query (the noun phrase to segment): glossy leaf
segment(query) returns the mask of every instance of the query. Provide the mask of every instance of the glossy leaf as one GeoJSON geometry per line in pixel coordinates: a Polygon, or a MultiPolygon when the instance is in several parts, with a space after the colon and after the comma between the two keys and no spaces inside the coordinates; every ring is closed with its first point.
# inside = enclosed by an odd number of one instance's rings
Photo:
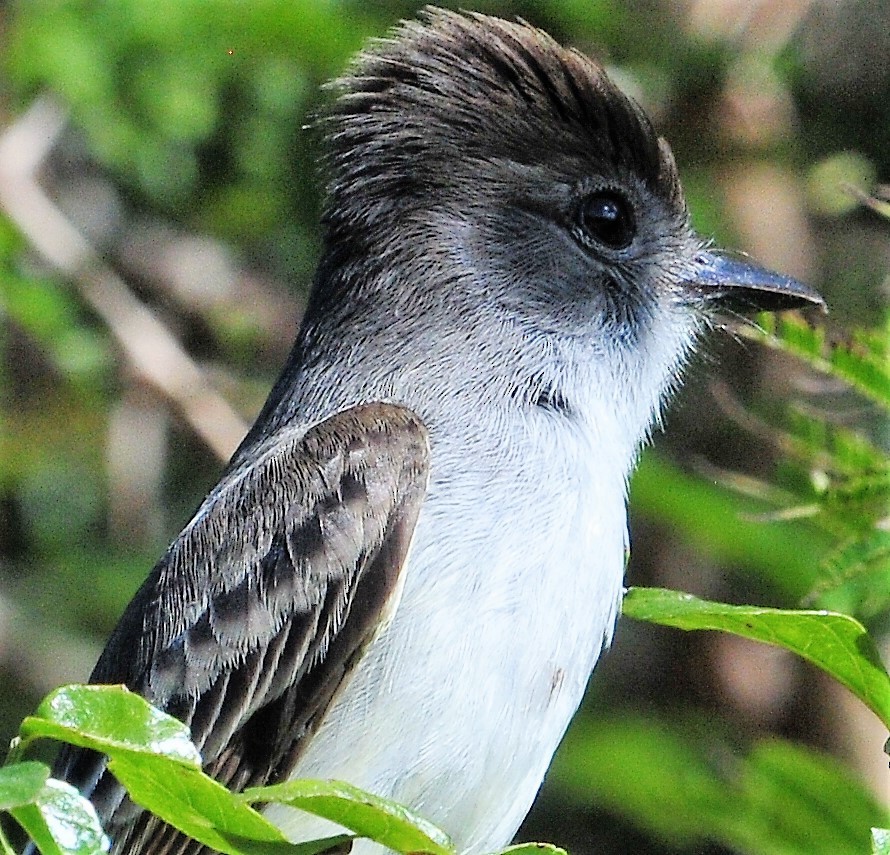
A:
{"type": "MultiPolygon", "coordinates": [[[[248,804],[249,800],[234,794],[200,771],[200,758],[184,725],[150,706],[140,697],[119,686],[69,686],[51,693],[22,725],[19,752],[33,740],[42,737],[59,739],[108,754],[110,771],[121,782],[135,802],[214,850],[233,855],[309,855],[353,839],[349,834],[293,846],[279,830],[248,804]]],[[[345,785],[333,785],[317,782],[298,783],[254,791],[254,801],[271,801],[277,789],[293,805],[330,818],[360,834],[373,837],[391,848],[449,855],[454,852],[445,834],[405,809],[345,785]]],[[[41,834],[38,821],[33,819],[37,836],[41,834]]]]}
{"type": "Polygon", "coordinates": [[[622,608],[623,614],[637,619],[687,630],[720,630],[788,649],[820,667],[852,691],[890,727],[890,679],[871,638],[860,623],[847,615],[827,611],[779,609],[731,605],[701,600],[688,594],[661,589],[631,588],[626,593],[622,608]]]}
{"type": "Polygon", "coordinates": [[[213,849],[229,855],[245,855],[249,853],[278,853],[290,855],[292,848],[278,829],[224,787],[198,770],[149,755],[134,755],[123,752],[110,758],[109,769],[127,789],[133,801],[213,849]]]}
{"type": "Polygon", "coordinates": [[[0,810],[6,810],[33,802],[37,797],[49,776],[49,768],[43,763],[30,761],[17,763],[0,768],[0,810]]]}
{"type": "Polygon", "coordinates": [[[241,797],[248,802],[280,802],[327,819],[363,837],[368,837],[392,850],[403,853],[424,852],[436,855],[454,855],[454,846],[445,833],[404,806],[373,795],[343,782],[334,781],[296,780],[283,784],[246,790],[241,797]]]}
{"type": "Polygon", "coordinates": [[[565,850],[552,844],[544,843],[523,843],[514,845],[500,851],[497,855],[569,855],[565,850]]]}
{"type": "Polygon", "coordinates": [[[33,804],[12,809],[10,813],[26,831],[44,855],[92,855],[108,851],[110,844],[104,833],[93,805],[69,784],[51,778],[45,783],[33,804]]]}
{"type": "Polygon", "coordinates": [[[872,840],[872,855],[890,855],[890,829],[880,828],[871,828],[872,840]]]}
{"type": "Polygon", "coordinates": [[[34,715],[26,718],[20,727],[21,751],[36,738],[53,738],[111,755],[120,750],[145,754],[160,755],[195,768],[201,768],[201,757],[191,741],[189,729],[176,719],[159,711],[138,695],[121,686],[69,685],[54,691],[41,702],[34,715]]]}

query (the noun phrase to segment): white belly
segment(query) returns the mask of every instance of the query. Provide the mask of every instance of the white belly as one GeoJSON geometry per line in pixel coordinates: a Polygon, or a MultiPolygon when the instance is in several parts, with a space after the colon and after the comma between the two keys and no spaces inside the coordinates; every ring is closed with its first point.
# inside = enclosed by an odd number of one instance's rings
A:
{"type": "MultiPolygon", "coordinates": [[[[446,830],[464,852],[481,853],[507,844],[526,814],[564,730],[580,702],[591,670],[612,631],[622,582],[626,536],[623,472],[609,472],[580,432],[562,430],[532,446],[527,439],[488,458],[434,445],[431,485],[414,540],[402,599],[390,625],[376,638],[328,714],[296,770],[295,777],[337,778],[407,805],[446,830]]],[[[287,808],[271,805],[266,814],[295,841],[334,832],[332,828],[287,808]]]]}

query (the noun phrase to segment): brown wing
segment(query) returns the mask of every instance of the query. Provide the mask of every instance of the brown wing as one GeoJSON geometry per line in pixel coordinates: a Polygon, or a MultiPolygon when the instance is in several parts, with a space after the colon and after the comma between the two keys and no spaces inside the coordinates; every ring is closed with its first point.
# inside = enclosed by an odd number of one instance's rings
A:
{"type": "MultiPolygon", "coordinates": [[[[393,604],[428,476],[428,448],[425,427],[410,411],[393,405],[371,404],[348,409],[312,427],[281,432],[260,449],[259,458],[228,473],[160,561],[125,612],[96,667],[91,683],[124,683],[190,726],[209,774],[236,790],[286,778],[345,677],[393,604]]],[[[61,758],[62,776],[90,795],[114,842],[114,852],[166,854],[202,852],[202,848],[130,803],[97,754],[74,749],[61,758]]]]}

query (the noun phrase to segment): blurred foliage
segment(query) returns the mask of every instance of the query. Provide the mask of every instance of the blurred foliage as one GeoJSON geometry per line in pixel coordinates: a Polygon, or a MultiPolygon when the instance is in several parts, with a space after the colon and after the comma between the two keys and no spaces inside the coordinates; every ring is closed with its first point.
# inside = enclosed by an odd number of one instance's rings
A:
{"type": "Polygon", "coordinates": [[[835,855],[870,852],[870,827],[887,820],[887,812],[851,773],[831,758],[794,744],[776,739],[759,743],[749,750],[726,751],[733,735],[715,729],[713,722],[693,717],[665,722],[652,717],[635,715],[619,717],[609,716],[578,722],[553,766],[554,788],[567,802],[594,798],[675,844],[682,851],[698,851],[710,841],[719,841],[731,851],[772,855],[835,855]],[[646,774],[628,775],[626,769],[637,767],[640,757],[658,757],[646,774]]]}
{"type": "MultiPolygon", "coordinates": [[[[859,697],[885,724],[890,727],[890,680],[871,639],[858,620],[824,609],[832,607],[865,619],[879,636],[886,634],[890,609],[890,455],[863,433],[833,422],[834,413],[805,413],[794,404],[780,421],[760,425],[782,452],[782,467],[770,482],[729,476],[727,488],[762,508],[745,543],[754,544],[781,523],[806,521],[832,545],[804,551],[808,579],[795,596],[823,610],[796,611],[714,603],[672,591],[631,587],[624,600],[624,615],[685,630],[720,630],[786,648],[824,669],[859,697]]],[[[600,800],[682,846],[717,839],[734,851],[756,853],[857,853],[871,851],[873,828],[887,825],[888,810],[836,763],[776,737],[757,740],[732,756],[725,749],[737,740],[684,714],[673,721],[605,715],[576,725],[552,772],[554,786],[569,800],[588,799],[593,791],[600,800]],[[657,767],[644,775],[629,772],[642,757],[658,757],[657,767]]],[[[827,342],[824,330],[810,326],[794,316],[761,318],[763,326],[743,328],[744,335],[803,360],[813,369],[856,390],[883,414],[883,425],[890,424],[890,314],[882,328],[854,333],[848,340],[827,342]]],[[[701,543],[707,539],[707,528],[696,515],[696,509],[713,520],[720,497],[697,503],[692,494],[680,502],[685,512],[674,520],[701,543]]],[[[763,568],[775,578],[795,565],[794,559],[773,544],[761,553],[774,559],[763,568]]],[[[657,505],[672,488],[667,474],[651,497],[657,505]]],[[[815,537],[795,539],[794,545],[814,546],[815,537]]],[[[792,573],[791,592],[804,580],[792,573]]]]}
{"type": "MultiPolygon", "coordinates": [[[[274,260],[281,271],[315,248],[306,231],[313,230],[318,209],[312,172],[304,170],[306,137],[300,131],[321,82],[336,72],[373,24],[314,0],[235,3],[224,0],[173,0],[150,4],[137,0],[110,3],[37,2],[17,5],[10,30],[6,67],[18,89],[20,103],[45,87],[65,100],[94,157],[112,172],[137,204],[175,218],[194,230],[211,232],[274,260]]],[[[304,258],[303,275],[311,268],[311,258],[304,258]]]]}
{"type": "MultiPolygon", "coordinates": [[[[0,9],[0,125],[10,126],[37,97],[49,93],[70,111],[70,126],[40,173],[51,197],[173,331],[248,420],[257,411],[289,344],[319,248],[318,133],[306,126],[323,95],[318,86],[339,72],[363,41],[419,7],[404,0],[256,0],[116,0],[112,3],[17,0],[0,9]]],[[[808,274],[829,300],[835,330],[857,325],[874,331],[856,346],[885,360],[883,319],[890,243],[886,224],[838,190],[839,181],[860,186],[890,177],[888,4],[879,0],[813,5],[807,16],[793,4],[740,4],[556,0],[532,3],[488,1],[474,9],[525,18],[602,59],[624,87],[643,103],[674,147],[696,227],[721,242],[761,252],[809,246],[808,274]],[[767,220],[779,197],[741,199],[727,192],[733,181],[767,164],[788,181],[802,226],[784,221],[759,243],[747,223],[767,220]]],[[[68,283],[43,266],[11,223],[0,216],[0,721],[8,733],[53,685],[86,677],[105,635],[153,561],[210,486],[220,465],[179,418],[123,364],[112,338],[68,283]],[[130,480],[115,467],[111,427],[125,410],[164,439],[158,446],[137,435],[130,480]]],[[[522,838],[548,839],[581,853],[780,852],[786,825],[816,829],[827,853],[846,813],[854,838],[876,814],[857,777],[888,794],[882,737],[844,712],[808,670],[758,672],[750,683],[782,684],[771,698],[746,707],[710,637],[623,624],[522,838]],[[866,772],[852,748],[865,740],[872,764],[866,772]],[[839,773],[832,751],[851,769],[839,773]]],[[[828,374],[809,374],[794,357],[728,341],[710,344],[714,364],[696,368],[655,455],[647,455],[632,486],[633,582],[684,588],[712,599],[782,606],[829,604],[858,616],[886,648],[887,531],[876,525],[886,507],[887,412],[828,374]],[[720,372],[731,394],[716,397],[703,379],[720,372]]]]}

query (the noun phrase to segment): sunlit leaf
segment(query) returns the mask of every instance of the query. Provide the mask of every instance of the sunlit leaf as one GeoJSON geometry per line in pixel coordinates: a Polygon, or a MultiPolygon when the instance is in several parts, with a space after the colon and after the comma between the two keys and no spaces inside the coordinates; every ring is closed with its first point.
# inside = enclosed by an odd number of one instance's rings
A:
{"type": "MultiPolygon", "coordinates": [[[[195,768],[171,763],[163,758],[122,753],[110,759],[109,769],[126,788],[133,801],[215,850],[232,855],[260,852],[270,855],[297,855],[278,828],[224,787],[195,768]]],[[[327,847],[320,846],[309,850],[304,855],[327,847]]]]}
{"type": "Polygon", "coordinates": [[[280,802],[309,812],[329,820],[361,836],[370,838],[392,850],[403,853],[424,852],[440,855],[454,855],[454,846],[445,833],[418,815],[401,805],[368,793],[346,783],[337,781],[296,780],[279,785],[247,789],[241,797],[250,802],[280,802]]]}
{"type": "Polygon", "coordinates": [[[34,801],[49,776],[49,768],[43,763],[30,761],[17,763],[0,768],[0,810],[8,810],[34,801]]]}
{"type": "Polygon", "coordinates": [[[890,855],[890,829],[880,828],[871,828],[872,840],[872,855],[890,855]]]}
{"type": "Polygon", "coordinates": [[[59,739],[80,746],[111,754],[120,750],[141,753],[161,755],[199,769],[202,759],[191,741],[189,729],[178,720],[154,708],[140,696],[120,686],[70,685],[55,690],[43,700],[34,714],[23,721],[20,730],[22,750],[30,741],[39,738],[59,739]]]}
{"type": "Polygon", "coordinates": [[[825,611],[798,610],[794,611],[748,606],[738,606],[701,600],[688,594],[660,589],[632,588],[627,591],[622,608],[624,614],[637,619],[687,630],[720,630],[785,648],[816,664],[852,691],[890,727],[890,678],[869,635],[859,622],[846,615],[825,611]]]}
{"type": "Polygon", "coordinates": [[[542,843],[523,843],[508,847],[500,851],[497,855],[568,855],[567,851],[552,844],[542,843]]]}
{"type": "Polygon", "coordinates": [[[50,778],[44,785],[33,804],[11,809],[10,813],[36,843],[43,855],[93,855],[108,851],[110,844],[103,831],[94,807],[72,785],[50,778]]]}

